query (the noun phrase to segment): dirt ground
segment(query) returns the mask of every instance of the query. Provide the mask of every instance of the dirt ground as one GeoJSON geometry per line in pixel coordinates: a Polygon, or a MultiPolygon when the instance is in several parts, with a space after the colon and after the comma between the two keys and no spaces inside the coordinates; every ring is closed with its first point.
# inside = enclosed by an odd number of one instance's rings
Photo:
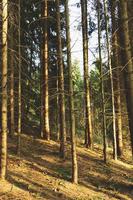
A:
{"type": "Polygon", "coordinates": [[[133,166],[131,162],[131,158],[128,158],[128,163],[127,160],[116,161],[110,160],[106,166],[104,163],[102,157],[102,152],[99,147],[95,146],[94,151],[86,149],[81,145],[77,147],[78,154],[79,176],[79,184],[75,185],[70,182],[71,176],[71,162],[69,144],[67,152],[68,152],[66,161],[61,160],[59,157],[59,144],[53,141],[47,142],[40,139],[35,138],[31,136],[22,135],[21,146],[21,156],[22,157],[18,158],[15,153],[15,147],[16,139],[9,139],[9,149],[8,168],[7,181],[5,182],[0,181],[0,200],[33,200],[37,199],[58,200],[111,200],[115,199],[126,200],[133,200],[133,166]]]}

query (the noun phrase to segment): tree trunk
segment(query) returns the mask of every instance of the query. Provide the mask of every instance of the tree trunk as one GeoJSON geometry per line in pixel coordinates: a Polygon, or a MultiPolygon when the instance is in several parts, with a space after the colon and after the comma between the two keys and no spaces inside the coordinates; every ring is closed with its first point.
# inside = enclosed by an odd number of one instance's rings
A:
{"type": "Polygon", "coordinates": [[[1,151],[0,176],[3,179],[7,178],[6,177],[7,158],[7,53],[8,49],[7,44],[8,24],[8,0],[3,0],[2,3],[2,9],[3,7],[2,14],[2,125],[1,142],[1,151]]]}
{"type": "MultiPolygon", "coordinates": [[[[0,33],[0,66],[2,66],[2,31],[0,33]]],[[[0,19],[0,30],[2,30],[2,4],[2,0],[0,0],[0,12],[1,10],[0,19]]],[[[1,128],[2,124],[2,113],[0,108],[0,137],[1,136],[1,132],[2,126],[1,128]]],[[[0,107],[1,109],[2,107],[2,94],[1,96],[2,92],[2,87],[0,87],[0,107]]],[[[1,70],[0,72],[1,74],[1,70]]],[[[2,70],[2,67],[1,68],[2,70]]]]}
{"type": "Polygon", "coordinates": [[[22,115],[21,106],[22,102],[21,100],[22,96],[21,83],[21,0],[19,0],[18,9],[18,46],[19,44],[18,49],[18,54],[19,58],[18,69],[19,70],[18,79],[19,83],[18,81],[18,133],[17,148],[17,153],[19,157],[20,155],[20,147],[21,143],[20,145],[21,139],[21,133],[22,119],[22,115]]]}
{"type": "Polygon", "coordinates": [[[58,48],[57,52],[58,60],[59,78],[58,85],[59,83],[59,103],[60,123],[60,154],[62,158],[65,158],[66,148],[66,129],[65,112],[65,103],[64,86],[64,75],[62,54],[62,50],[61,33],[61,28],[60,11],[60,7],[59,0],[56,0],[57,12],[57,30],[58,48]]]}
{"type": "Polygon", "coordinates": [[[11,69],[10,78],[10,135],[13,136],[15,131],[15,127],[13,126],[15,126],[14,115],[14,63],[15,65],[14,60],[14,42],[13,38],[14,36],[14,32],[13,28],[14,28],[12,24],[11,31],[11,43],[10,41],[11,45],[10,58],[10,64],[11,68],[10,71],[11,69]]]}
{"type": "Polygon", "coordinates": [[[111,98],[112,104],[112,110],[113,126],[113,156],[114,160],[117,160],[117,149],[116,134],[116,121],[115,106],[114,90],[113,76],[112,71],[111,56],[111,52],[109,38],[109,31],[108,33],[109,27],[108,22],[107,9],[107,5],[106,0],[102,1],[104,2],[104,9],[105,23],[106,39],[107,47],[108,61],[108,65],[110,77],[111,87],[111,92],[112,100],[111,98]]]}
{"type": "Polygon", "coordinates": [[[67,49],[67,61],[69,73],[69,96],[70,114],[70,122],[71,140],[71,146],[72,164],[72,182],[77,184],[78,182],[78,170],[77,161],[76,146],[75,123],[74,105],[73,92],[73,88],[72,71],[71,54],[71,47],[70,30],[69,14],[68,1],[69,0],[66,0],[65,5],[65,11],[66,27],[66,31],[67,49]]]}
{"type": "Polygon", "coordinates": [[[43,57],[42,61],[43,65],[43,74],[42,89],[43,91],[42,90],[43,99],[42,97],[43,101],[43,117],[44,115],[43,124],[43,136],[46,140],[50,140],[50,135],[49,118],[49,97],[48,80],[48,2],[49,1],[45,0],[44,3],[43,18],[44,16],[44,31],[43,35],[44,33],[43,44],[43,57]]]}
{"type": "Polygon", "coordinates": [[[85,131],[86,139],[85,144],[86,142],[86,147],[88,147],[92,148],[92,127],[91,110],[91,104],[90,95],[89,72],[88,55],[88,31],[87,9],[87,0],[82,0],[81,3],[82,22],[82,27],[83,45],[83,51],[84,69],[84,83],[85,101],[85,131]]]}
{"type": "Polygon", "coordinates": [[[120,13],[122,20],[121,18],[122,23],[124,44],[124,48],[125,62],[124,70],[125,78],[126,95],[127,97],[127,106],[129,121],[129,127],[131,136],[132,150],[132,156],[133,154],[133,122],[132,124],[133,118],[133,72],[133,63],[132,58],[131,47],[129,35],[128,19],[127,4],[127,0],[121,0],[120,3],[120,13]]]}
{"type": "Polygon", "coordinates": [[[60,126],[59,121],[60,117],[59,116],[59,111],[58,113],[59,109],[59,89],[58,78],[59,80],[58,76],[59,78],[58,73],[58,63],[57,65],[57,78],[56,82],[57,92],[57,100],[56,98],[57,102],[56,100],[57,104],[57,110],[56,115],[57,129],[57,141],[60,141],[60,126]]]}
{"type": "Polygon", "coordinates": [[[101,21],[100,16],[100,2],[101,4],[100,0],[97,1],[98,11],[98,41],[99,55],[100,69],[101,83],[101,87],[102,103],[102,108],[103,124],[103,148],[104,160],[105,164],[107,160],[107,134],[106,119],[106,113],[105,98],[104,83],[104,76],[103,78],[104,74],[103,71],[102,58],[101,43],[101,26],[100,19],[101,21]]]}
{"type": "Polygon", "coordinates": [[[129,32],[131,45],[132,51],[131,49],[132,55],[133,58],[133,1],[131,0],[130,0],[128,1],[127,2],[128,8],[127,6],[128,12],[128,17],[129,21],[128,19],[129,23],[129,32]]]}
{"type": "Polygon", "coordinates": [[[123,148],[122,135],[122,119],[121,102],[121,96],[120,79],[120,64],[119,57],[120,53],[118,47],[118,23],[116,19],[116,1],[115,1],[111,3],[111,10],[112,28],[112,41],[113,57],[113,61],[115,69],[114,72],[114,80],[116,84],[115,85],[115,99],[116,113],[116,117],[117,131],[116,129],[117,137],[117,153],[119,157],[120,155],[121,157],[123,148]]]}

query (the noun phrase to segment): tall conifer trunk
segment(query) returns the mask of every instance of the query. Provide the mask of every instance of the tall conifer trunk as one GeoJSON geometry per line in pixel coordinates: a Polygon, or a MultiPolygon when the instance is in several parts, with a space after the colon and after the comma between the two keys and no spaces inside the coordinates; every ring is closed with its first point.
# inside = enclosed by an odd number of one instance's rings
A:
{"type": "Polygon", "coordinates": [[[59,79],[58,83],[59,89],[59,110],[60,116],[59,120],[60,128],[60,154],[62,158],[65,158],[66,148],[66,128],[65,111],[65,103],[64,86],[64,74],[62,53],[62,49],[61,32],[61,27],[60,10],[60,5],[59,0],[56,0],[57,16],[57,48],[58,65],[59,75],[59,79]]]}
{"type": "Polygon", "coordinates": [[[92,148],[92,121],[91,116],[92,116],[91,112],[91,108],[90,91],[89,69],[88,58],[88,28],[87,11],[87,0],[82,0],[81,3],[82,22],[82,28],[83,46],[83,52],[84,70],[84,84],[85,102],[85,139],[86,147],[88,147],[92,148]]]}
{"type": "Polygon", "coordinates": [[[11,40],[10,45],[11,43],[10,59],[10,64],[11,68],[10,71],[11,69],[10,78],[10,135],[13,136],[15,131],[15,127],[14,114],[14,63],[15,65],[14,59],[15,55],[14,54],[14,42],[15,42],[13,38],[14,36],[14,29],[13,31],[14,26],[12,24],[11,29],[11,40]]]}
{"type": "Polygon", "coordinates": [[[58,71],[58,63],[57,65],[57,78],[56,82],[57,96],[56,100],[57,106],[56,118],[57,126],[57,130],[56,128],[57,132],[57,141],[60,141],[60,127],[59,120],[60,122],[59,118],[60,120],[59,113],[59,82],[58,78],[59,80],[58,71]]]}
{"type": "Polygon", "coordinates": [[[48,0],[45,0],[44,3],[43,15],[44,19],[44,24],[43,28],[44,32],[43,33],[44,37],[43,38],[43,51],[42,55],[43,57],[42,61],[43,67],[42,74],[43,72],[42,81],[42,92],[43,98],[42,96],[43,110],[43,118],[42,129],[43,135],[42,135],[46,140],[50,140],[50,135],[49,118],[49,97],[48,80],[48,0]]]}
{"type": "Polygon", "coordinates": [[[3,179],[7,178],[6,177],[7,157],[7,53],[8,49],[7,44],[8,24],[8,0],[3,0],[2,3],[2,130],[1,135],[0,158],[0,177],[3,179]]]}
{"type": "Polygon", "coordinates": [[[114,87],[115,93],[115,97],[116,115],[116,119],[117,131],[116,129],[117,137],[117,152],[119,157],[120,155],[121,157],[123,148],[122,135],[122,119],[121,102],[121,95],[120,78],[120,56],[119,58],[120,53],[118,47],[118,21],[116,19],[116,13],[117,3],[118,2],[114,1],[112,2],[111,3],[111,10],[112,28],[112,41],[113,57],[114,69],[114,74],[115,80],[114,78],[115,85],[115,89],[114,87]]]}
{"type": "Polygon", "coordinates": [[[65,10],[66,26],[66,30],[67,48],[67,62],[69,73],[69,96],[70,114],[70,122],[71,140],[71,146],[72,164],[72,182],[74,183],[78,183],[78,173],[77,158],[76,149],[76,145],[75,124],[74,104],[73,93],[73,88],[72,71],[71,54],[71,47],[70,30],[69,14],[68,1],[69,0],[66,0],[65,5],[65,10]]]}
{"type": "Polygon", "coordinates": [[[100,20],[101,22],[100,15],[100,5],[101,1],[99,0],[97,0],[98,18],[98,40],[99,56],[100,69],[101,83],[101,87],[102,103],[102,107],[103,127],[102,132],[103,130],[103,148],[104,160],[105,164],[107,160],[107,134],[106,119],[106,114],[105,99],[104,83],[104,75],[103,71],[102,58],[101,43],[101,25],[100,20]]]}
{"type": "Polygon", "coordinates": [[[18,75],[18,130],[17,151],[18,156],[20,156],[20,147],[21,137],[22,121],[22,112],[21,108],[22,104],[22,90],[21,86],[22,88],[21,81],[21,62],[22,64],[21,59],[21,0],[19,0],[18,5],[18,54],[19,58],[18,69],[19,70],[18,75]]]}
{"type": "Polygon", "coordinates": [[[125,64],[124,68],[125,80],[125,84],[127,100],[127,106],[129,121],[129,127],[131,136],[132,150],[132,156],[133,154],[133,122],[132,124],[133,118],[133,64],[132,57],[131,46],[129,34],[128,18],[127,3],[129,1],[125,0],[121,0],[120,3],[120,13],[123,31],[124,47],[124,52],[123,52],[125,57],[124,58],[125,64]]]}
{"type": "MultiPolygon", "coordinates": [[[[2,56],[2,31],[0,33],[0,66],[2,66],[2,58],[1,60],[2,56]]],[[[0,30],[2,30],[2,4],[2,0],[0,0],[0,12],[1,10],[0,19],[0,30]]],[[[2,87],[0,87],[0,107],[1,109],[2,107],[2,94],[1,96],[2,92],[2,87]]],[[[1,125],[2,127],[2,112],[0,108],[0,129],[1,130],[2,129],[1,125]]],[[[0,132],[1,135],[1,131],[0,131],[0,132]]],[[[0,83],[1,85],[1,81],[0,83]]],[[[2,67],[1,68],[2,70],[2,67]]]]}
{"type": "Polygon", "coordinates": [[[107,12],[107,2],[106,0],[102,1],[104,2],[104,8],[105,24],[106,38],[107,50],[108,62],[107,60],[108,64],[109,72],[110,76],[111,88],[111,95],[112,111],[113,127],[113,156],[114,160],[117,160],[117,149],[116,134],[116,121],[115,106],[114,90],[113,76],[112,71],[111,55],[111,51],[109,37],[109,28],[107,12]]]}

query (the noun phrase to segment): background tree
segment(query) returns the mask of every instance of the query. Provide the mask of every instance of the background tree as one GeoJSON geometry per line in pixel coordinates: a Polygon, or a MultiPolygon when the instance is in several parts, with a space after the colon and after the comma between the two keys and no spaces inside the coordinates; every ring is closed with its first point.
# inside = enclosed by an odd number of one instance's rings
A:
{"type": "Polygon", "coordinates": [[[120,52],[118,48],[118,19],[116,14],[117,10],[117,2],[115,1],[113,2],[111,2],[111,10],[112,28],[112,42],[113,60],[112,65],[114,65],[114,72],[113,76],[114,82],[115,87],[114,88],[115,95],[116,119],[117,131],[116,129],[117,137],[117,150],[118,156],[121,156],[122,154],[123,149],[122,134],[122,119],[121,102],[121,95],[120,78],[120,64],[119,60],[120,52]]]}
{"type": "Polygon", "coordinates": [[[99,56],[99,60],[100,70],[101,84],[101,88],[102,104],[102,110],[103,124],[102,128],[103,132],[103,142],[104,140],[103,144],[104,148],[103,147],[104,159],[105,163],[107,159],[107,135],[106,120],[106,114],[105,99],[104,81],[104,76],[103,69],[102,58],[101,43],[101,2],[99,0],[97,1],[98,17],[98,40],[99,56]]]}
{"type": "Polygon", "coordinates": [[[74,183],[78,183],[78,169],[77,162],[76,145],[75,124],[74,101],[73,85],[72,72],[71,52],[71,45],[70,32],[69,11],[68,4],[68,0],[66,0],[65,5],[65,9],[66,27],[66,33],[67,51],[67,63],[69,72],[69,96],[70,114],[70,122],[71,140],[71,145],[72,163],[72,182],[74,183]]]}
{"type": "Polygon", "coordinates": [[[116,135],[116,121],[115,106],[114,92],[114,88],[113,77],[112,70],[111,55],[110,43],[109,38],[109,31],[108,33],[109,28],[107,10],[107,5],[105,0],[103,1],[104,5],[104,9],[105,23],[106,39],[107,48],[107,52],[108,60],[107,59],[108,65],[107,63],[108,67],[110,76],[111,87],[111,91],[112,105],[112,113],[113,129],[113,157],[116,161],[117,159],[117,150],[116,135]]]}
{"type": "Polygon", "coordinates": [[[65,112],[65,104],[64,87],[64,70],[62,56],[62,47],[61,34],[60,36],[61,31],[61,27],[60,12],[60,7],[59,0],[56,1],[57,7],[56,6],[57,10],[57,34],[58,44],[57,51],[58,61],[59,79],[58,83],[59,89],[59,108],[60,116],[59,120],[60,128],[60,149],[61,157],[64,158],[65,158],[66,146],[66,129],[65,112]]]}
{"type": "Polygon", "coordinates": [[[85,139],[86,147],[88,147],[92,148],[92,134],[93,128],[92,130],[91,108],[90,92],[89,75],[88,55],[88,28],[87,11],[87,0],[83,0],[82,2],[81,0],[81,4],[82,20],[82,26],[83,44],[83,51],[84,69],[84,83],[85,101],[85,134],[85,139]]]}

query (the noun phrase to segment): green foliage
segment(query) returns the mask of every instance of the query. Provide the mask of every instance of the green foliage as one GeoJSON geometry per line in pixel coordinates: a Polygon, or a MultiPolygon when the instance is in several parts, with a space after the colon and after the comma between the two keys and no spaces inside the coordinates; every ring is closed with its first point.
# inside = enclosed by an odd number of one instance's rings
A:
{"type": "Polygon", "coordinates": [[[83,88],[83,81],[81,76],[80,65],[78,60],[74,60],[74,61],[72,65],[72,76],[74,88],[75,93],[76,92],[80,92],[83,88]]]}
{"type": "Polygon", "coordinates": [[[84,133],[84,105],[83,107],[84,103],[84,85],[82,75],[81,77],[80,65],[78,60],[74,60],[73,64],[72,65],[72,76],[74,88],[74,95],[75,109],[76,125],[76,133],[80,136],[82,136],[84,133]]]}

